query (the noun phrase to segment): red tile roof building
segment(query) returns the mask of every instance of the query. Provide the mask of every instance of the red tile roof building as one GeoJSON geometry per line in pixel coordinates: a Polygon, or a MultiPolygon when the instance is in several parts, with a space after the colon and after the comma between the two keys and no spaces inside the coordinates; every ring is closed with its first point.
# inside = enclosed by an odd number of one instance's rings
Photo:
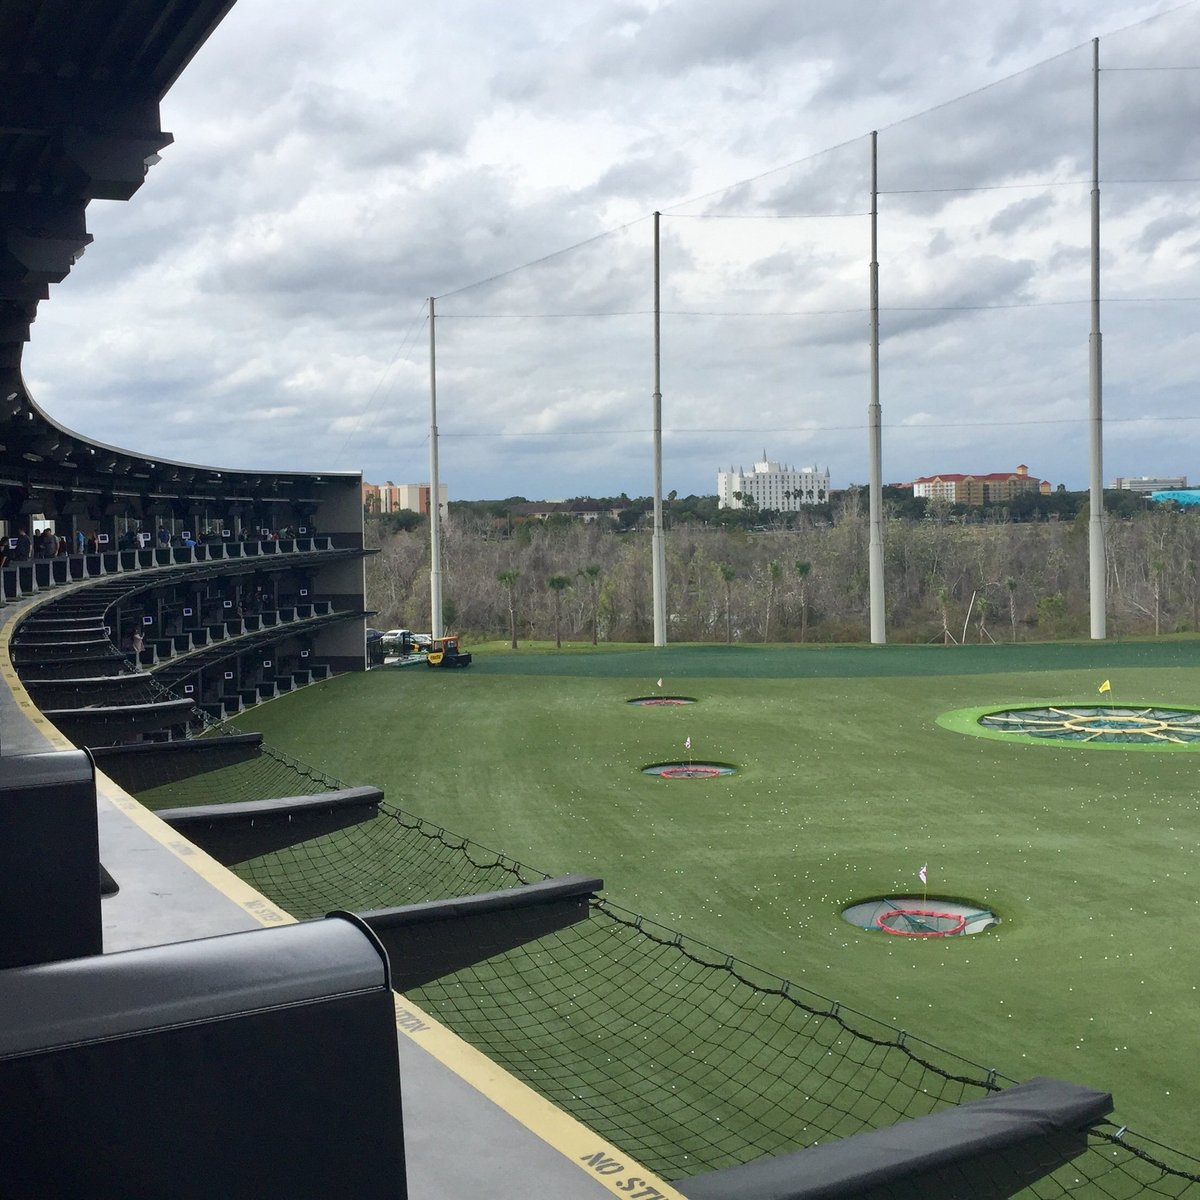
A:
{"type": "Polygon", "coordinates": [[[1008,501],[1021,494],[1034,493],[1046,494],[1051,490],[1049,482],[1031,476],[1026,465],[1020,464],[1015,471],[978,474],[945,473],[916,479],[912,485],[914,497],[923,497],[929,499],[944,499],[952,503],[971,505],[1008,501]]]}

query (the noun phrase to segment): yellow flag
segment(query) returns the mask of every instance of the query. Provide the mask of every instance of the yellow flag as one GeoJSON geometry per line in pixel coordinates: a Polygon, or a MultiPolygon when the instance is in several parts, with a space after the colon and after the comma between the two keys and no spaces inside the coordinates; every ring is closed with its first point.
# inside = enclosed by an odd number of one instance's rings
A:
{"type": "Polygon", "coordinates": [[[1099,693],[1111,693],[1111,686],[1110,681],[1106,679],[1098,688],[1099,693]]]}

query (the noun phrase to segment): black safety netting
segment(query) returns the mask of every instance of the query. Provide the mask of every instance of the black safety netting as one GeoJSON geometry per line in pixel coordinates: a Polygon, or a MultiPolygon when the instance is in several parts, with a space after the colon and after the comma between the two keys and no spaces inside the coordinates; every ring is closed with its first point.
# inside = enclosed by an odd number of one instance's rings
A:
{"type": "MultiPolygon", "coordinates": [[[[414,990],[413,998],[452,1030],[589,1127],[663,1177],[680,1178],[887,1126],[992,1093],[1014,1081],[657,924],[602,897],[595,900],[588,920],[414,990]]],[[[296,917],[316,917],[335,909],[364,910],[508,888],[546,878],[545,874],[388,804],[375,819],[241,864],[239,875],[296,917]]],[[[1109,1124],[1091,1134],[1086,1152],[1027,1190],[1037,1196],[1200,1196],[1200,1160],[1109,1124]]],[[[267,754],[230,770],[227,782],[204,776],[206,796],[227,795],[241,800],[293,795],[321,780],[329,790],[343,785],[283,755],[267,754]]],[[[180,803],[172,788],[160,788],[158,803],[180,803]]]]}

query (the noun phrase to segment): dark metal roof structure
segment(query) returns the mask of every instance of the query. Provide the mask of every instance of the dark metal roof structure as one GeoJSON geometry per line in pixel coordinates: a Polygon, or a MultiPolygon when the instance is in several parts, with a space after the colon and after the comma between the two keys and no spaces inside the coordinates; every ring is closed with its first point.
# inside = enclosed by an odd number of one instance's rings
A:
{"type": "Polygon", "coordinates": [[[51,284],[61,281],[90,239],[85,226],[85,208],[92,199],[128,200],[140,186],[152,157],[173,138],[161,129],[158,102],[231,7],[231,0],[0,0],[0,368],[17,369],[30,322],[51,284]]]}
{"type": "Polygon", "coordinates": [[[154,459],[99,443],[64,428],[39,408],[21,380],[21,358],[38,305],[65,276],[91,239],[86,227],[86,207],[93,199],[126,200],[137,191],[158,151],[174,139],[161,128],[159,104],[167,90],[231,8],[235,0],[0,0],[0,516],[14,520],[28,513],[95,518],[123,514],[151,518],[237,497],[247,504],[279,502],[301,512],[317,508],[329,477],[303,473],[238,472],[154,459]]]}

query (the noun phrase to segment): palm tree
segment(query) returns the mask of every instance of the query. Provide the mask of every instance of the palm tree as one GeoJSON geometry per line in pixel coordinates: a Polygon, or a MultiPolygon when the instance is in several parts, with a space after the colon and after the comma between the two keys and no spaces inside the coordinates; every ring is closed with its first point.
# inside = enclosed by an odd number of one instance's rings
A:
{"type": "Polygon", "coordinates": [[[546,585],[552,591],[554,600],[554,624],[556,648],[561,649],[560,622],[561,601],[562,593],[572,585],[569,577],[562,575],[552,575],[546,579],[546,585]]]}
{"type": "Polygon", "coordinates": [[[598,586],[601,573],[601,566],[592,564],[581,569],[578,573],[587,579],[590,593],[592,618],[592,643],[594,647],[598,644],[598,586]]]}
{"type": "Polygon", "coordinates": [[[769,640],[770,623],[772,614],[776,587],[782,576],[782,569],[780,563],[776,560],[772,560],[767,563],[769,582],[768,593],[764,623],[763,639],[764,643],[769,640]]]}
{"type": "Polygon", "coordinates": [[[949,625],[948,604],[950,596],[949,588],[943,585],[937,588],[936,593],[942,624],[943,645],[948,645],[952,643],[957,644],[957,640],[951,631],[949,625]]]}
{"type": "Polygon", "coordinates": [[[510,619],[511,649],[517,650],[517,639],[515,613],[515,586],[520,573],[517,569],[499,572],[496,579],[507,589],[510,619]]]}
{"type": "Polygon", "coordinates": [[[725,592],[725,612],[726,634],[726,645],[732,644],[731,608],[731,585],[736,575],[736,570],[730,563],[718,563],[718,570],[724,584],[725,592]]]}
{"type": "Polygon", "coordinates": [[[979,595],[977,603],[979,616],[978,621],[978,639],[981,644],[985,637],[994,644],[994,639],[986,627],[987,619],[992,609],[992,604],[986,595],[979,595]]]}
{"type": "Polygon", "coordinates": [[[1161,627],[1163,589],[1163,579],[1166,563],[1160,559],[1156,559],[1150,562],[1151,587],[1154,603],[1154,636],[1160,635],[1161,627]]]}
{"type": "Polygon", "coordinates": [[[797,561],[794,566],[800,581],[801,633],[800,642],[804,643],[806,639],[808,616],[808,596],[807,592],[808,578],[811,572],[811,563],[807,561],[797,561]]]}

